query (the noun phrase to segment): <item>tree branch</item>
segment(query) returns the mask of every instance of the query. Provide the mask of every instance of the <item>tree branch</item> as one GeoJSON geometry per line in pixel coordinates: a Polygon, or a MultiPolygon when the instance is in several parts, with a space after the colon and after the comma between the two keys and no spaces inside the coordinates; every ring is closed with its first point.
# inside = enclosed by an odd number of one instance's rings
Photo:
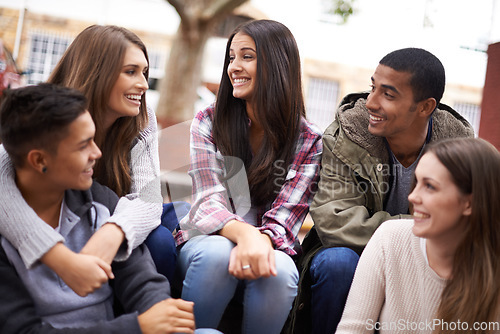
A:
{"type": "Polygon", "coordinates": [[[202,20],[209,20],[217,17],[221,15],[227,14],[249,0],[220,0],[218,1],[213,1],[213,3],[204,10],[201,16],[202,20]]]}
{"type": "Polygon", "coordinates": [[[180,0],[165,0],[172,6],[173,6],[176,11],[180,17],[181,22],[185,19],[187,19],[187,13],[186,13],[184,1],[180,0]]]}

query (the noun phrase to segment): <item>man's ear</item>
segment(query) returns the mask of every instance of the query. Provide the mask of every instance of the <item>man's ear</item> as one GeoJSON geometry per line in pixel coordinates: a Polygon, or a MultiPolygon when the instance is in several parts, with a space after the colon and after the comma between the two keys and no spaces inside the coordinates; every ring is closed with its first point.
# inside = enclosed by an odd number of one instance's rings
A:
{"type": "Polygon", "coordinates": [[[47,156],[47,152],[43,150],[36,149],[32,149],[34,150],[29,151],[27,157],[27,165],[38,171],[42,174],[46,172],[47,165],[48,163],[47,156]]]}
{"type": "Polygon", "coordinates": [[[430,116],[435,109],[437,105],[436,100],[433,98],[428,98],[424,100],[419,102],[419,110],[421,115],[427,118],[430,117],[430,116]]]}

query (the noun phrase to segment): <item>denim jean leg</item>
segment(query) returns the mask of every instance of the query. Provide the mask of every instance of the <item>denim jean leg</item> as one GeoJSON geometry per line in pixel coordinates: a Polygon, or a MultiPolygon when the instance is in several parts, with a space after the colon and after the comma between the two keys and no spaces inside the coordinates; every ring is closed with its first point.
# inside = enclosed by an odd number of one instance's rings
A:
{"type": "Polygon", "coordinates": [[[234,243],[224,237],[216,235],[205,235],[194,237],[185,243],[178,253],[178,267],[179,272],[184,278],[181,299],[192,301],[195,303],[194,310],[197,328],[217,328],[218,325],[227,306],[235,293],[238,281],[235,277],[229,274],[228,269],[230,253],[234,246],[234,243]]]}
{"type": "Polygon", "coordinates": [[[176,266],[177,252],[174,238],[169,230],[161,225],[150,233],[145,242],[150,252],[158,272],[167,277],[167,278],[171,284],[174,278],[174,274],[176,266]]]}
{"type": "Polygon", "coordinates": [[[188,213],[191,204],[184,202],[174,202],[172,203],[164,203],[161,219],[161,225],[151,232],[145,242],[150,252],[158,272],[166,276],[170,283],[173,284],[174,275],[176,266],[177,254],[176,246],[174,238],[172,234],[173,230],[177,227],[179,220],[188,213]]]}
{"type": "Polygon", "coordinates": [[[310,271],[312,282],[311,290],[312,294],[311,302],[312,322],[312,333],[317,334],[329,334],[334,333],[341,318],[347,297],[353,278],[359,257],[356,252],[348,248],[342,247],[334,247],[320,250],[314,257],[311,264],[310,271]]]}
{"type": "Polygon", "coordinates": [[[165,226],[172,233],[177,227],[179,222],[183,217],[187,215],[191,207],[189,203],[181,201],[177,201],[175,202],[163,203],[163,210],[161,218],[161,225],[165,226]]]}
{"type": "Polygon", "coordinates": [[[243,303],[244,307],[243,328],[243,334],[250,334],[254,333],[265,334],[279,334],[284,324],[291,309],[293,301],[297,293],[298,273],[296,266],[291,257],[281,251],[274,250],[278,275],[252,280],[245,281],[246,284],[243,303]]]}
{"type": "Polygon", "coordinates": [[[195,334],[223,334],[223,333],[215,329],[203,328],[201,329],[197,329],[195,330],[195,334]]]}

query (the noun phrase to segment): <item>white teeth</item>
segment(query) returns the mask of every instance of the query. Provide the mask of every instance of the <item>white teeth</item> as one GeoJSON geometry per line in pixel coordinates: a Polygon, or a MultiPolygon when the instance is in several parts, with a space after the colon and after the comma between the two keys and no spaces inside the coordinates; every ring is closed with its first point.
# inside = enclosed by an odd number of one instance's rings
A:
{"type": "Polygon", "coordinates": [[[126,98],[139,101],[141,100],[141,95],[135,95],[129,94],[124,96],[126,96],[126,98]]]}
{"type": "Polygon", "coordinates": [[[420,219],[427,219],[425,218],[431,217],[427,214],[426,214],[419,212],[414,212],[413,215],[415,218],[420,219]]]}
{"type": "Polygon", "coordinates": [[[384,119],[382,118],[371,115],[370,114],[370,119],[374,121],[383,121],[384,119]]]}
{"type": "Polygon", "coordinates": [[[242,78],[240,79],[234,79],[234,83],[238,84],[243,83],[249,81],[249,79],[242,78]]]}

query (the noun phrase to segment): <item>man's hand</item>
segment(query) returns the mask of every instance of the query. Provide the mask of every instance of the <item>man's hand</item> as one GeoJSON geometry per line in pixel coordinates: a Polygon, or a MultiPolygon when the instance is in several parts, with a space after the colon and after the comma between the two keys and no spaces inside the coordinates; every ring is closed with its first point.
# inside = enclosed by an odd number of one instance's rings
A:
{"type": "Polygon", "coordinates": [[[93,255],[80,254],[76,254],[61,243],[59,243],[51,249],[40,260],[49,267],[77,294],[83,297],[91,293],[99,288],[110,279],[114,278],[110,265],[103,260],[93,255]]]}
{"type": "Polygon", "coordinates": [[[145,312],[138,316],[139,325],[144,334],[185,333],[194,333],[195,327],[195,321],[193,311],[194,304],[180,299],[175,299],[169,298],[154,305],[145,312]]]}

